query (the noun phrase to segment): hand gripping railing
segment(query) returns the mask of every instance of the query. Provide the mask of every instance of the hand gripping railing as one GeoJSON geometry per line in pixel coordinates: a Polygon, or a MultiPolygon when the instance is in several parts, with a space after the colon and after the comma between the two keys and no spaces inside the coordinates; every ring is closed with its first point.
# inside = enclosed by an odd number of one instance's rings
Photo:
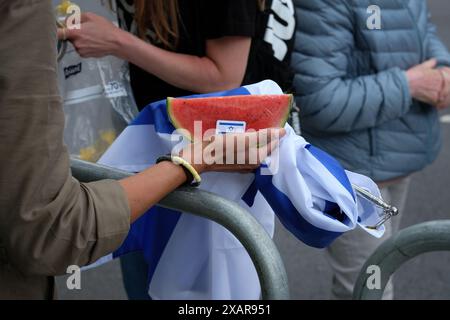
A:
{"type": "MultiPolygon", "coordinates": [[[[167,208],[190,213],[214,221],[227,229],[237,238],[246,249],[254,264],[258,274],[262,291],[262,300],[280,300],[289,299],[289,290],[285,268],[278,251],[268,234],[252,215],[236,204],[211,193],[197,189],[184,187],[172,192],[157,205],[167,208]]],[[[89,182],[107,179],[119,180],[131,176],[130,173],[75,159],[71,159],[72,175],[82,182],[89,182]]]]}
{"type": "Polygon", "coordinates": [[[439,221],[434,221],[418,224],[400,231],[399,233],[382,243],[367,261],[363,267],[354,288],[353,298],[356,299],[370,300],[381,299],[386,285],[390,278],[399,267],[409,260],[421,254],[436,251],[450,251],[450,220],[441,220],[439,221]],[[381,273],[381,284],[380,289],[369,289],[367,282],[372,273],[367,271],[370,266],[379,266],[381,273]]]}

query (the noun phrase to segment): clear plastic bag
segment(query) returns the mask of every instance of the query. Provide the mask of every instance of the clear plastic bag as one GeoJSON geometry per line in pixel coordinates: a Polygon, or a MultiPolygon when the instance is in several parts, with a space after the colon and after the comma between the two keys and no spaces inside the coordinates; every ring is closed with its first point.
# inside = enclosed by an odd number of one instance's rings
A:
{"type": "MultiPolygon", "coordinates": [[[[112,56],[108,56],[98,59],[85,59],[81,58],[71,44],[68,44],[66,52],[59,62],[58,74],[59,78],[60,92],[63,98],[66,124],[64,139],[71,155],[87,161],[96,162],[127,125],[137,115],[138,111],[133,97],[129,79],[129,67],[127,62],[112,56]]],[[[105,16],[111,17],[109,12],[105,16]]]]}

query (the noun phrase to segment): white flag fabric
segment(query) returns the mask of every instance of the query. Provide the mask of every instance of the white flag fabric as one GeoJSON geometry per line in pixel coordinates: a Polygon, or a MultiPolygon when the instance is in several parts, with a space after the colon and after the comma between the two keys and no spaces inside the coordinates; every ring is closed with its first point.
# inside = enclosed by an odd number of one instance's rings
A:
{"type": "MultiPolygon", "coordinates": [[[[300,240],[308,245],[319,248],[326,247],[342,234],[360,226],[375,237],[381,237],[384,232],[384,226],[374,231],[363,226],[374,225],[379,219],[380,211],[368,201],[356,195],[351,184],[356,184],[379,196],[377,185],[366,177],[345,171],[335,159],[306,142],[301,136],[296,135],[290,126],[286,125],[287,135],[282,139],[278,152],[268,158],[255,174],[219,173],[208,173],[203,175],[202,189],[215,193],[240,205],[254,216],[272,237],[274,232],[274,218],[276,214],[285,227],[300,240]],[[278,166],[273,165],[279,160],[278,166]]],[[[121,247],[111,255],[102,259],[101,263],[133,251],[142,251],[148,264],[149,295],[154,299],[259,299],[261,291],[256,271],[247,253],[237,239],[221,226],[205,219],[155,206],[132,225],[129,235],[121,247]]],[[[154,164],[158,157],[170,152],[175,143],[171,138],[174,128],[168,118],[165,101],[158,101],[146,107],[132,124],[126,129],[102,158],[99,163],[131,172],[139,172],[154,164]]],[[[275,82],[267,81],[229,91],[200,96],[222,96],[260,94],[282,94],[281,90],[275,82]]]]}

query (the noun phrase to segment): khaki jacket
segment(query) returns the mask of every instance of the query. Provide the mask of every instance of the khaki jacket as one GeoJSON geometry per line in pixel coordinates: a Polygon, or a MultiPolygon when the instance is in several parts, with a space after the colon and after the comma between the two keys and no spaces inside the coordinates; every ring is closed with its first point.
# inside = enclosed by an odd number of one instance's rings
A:
{"type": "Polygon", "coordinates": [[[65,274],[69,265],[86,265],[117,249],[129,231],[130,211],[124,191],[116,181],[104,181],[83,185],[71,177],[68,153],[63,143],[64,116],[60,97],[57,90],[56,57],[56,29],[51,0],[0,0],[0,299],[46,299],[54,296],[53,275],[65,274]]]}

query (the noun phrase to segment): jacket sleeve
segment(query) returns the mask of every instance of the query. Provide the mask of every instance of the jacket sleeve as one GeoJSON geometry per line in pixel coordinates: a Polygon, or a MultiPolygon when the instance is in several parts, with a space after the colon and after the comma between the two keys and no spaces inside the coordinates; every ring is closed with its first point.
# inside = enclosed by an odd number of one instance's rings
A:
{"type": "Polygon", "coordinates": [[[446,66],[450,67],[450,55],[448,50],[444,44],[440,39],[437,33],[437,29],[435,25],[431,21],[431,14],[428,14],[428,21],[426,39],[426,51],[427,59],[437,58],[438,64],[442,66],[446,66]]]}
{"type": "Polygon", "coordinates": [[[0,243],[6,253],[8,263],[26,275],[51,275],[64,274],[69,265],[86,265],[111,252],[120,246],[127,234],[130,222],[130,211],[124,191],[118,182],[110,181],[82,184],[71,177],[68,153],[63,143],[64,116],[61,101],[57,88],[56,61],[56,28],[50,0],[22,0],[8,1],[0,0],[1,19],[0,28],[0,114],[0,243]]]}
{"type": "Polygon", "coordinates": [[[357,54],[354,41],[355,35],[353,16],[352,12],[345,0],[303,0],[296,1],[298,18],[296,44],[293,60],[293,66],[295,70],[295,85],[298,95],[297,102],[301,111],[302,126],[307,130],[334,133],[343,133],[363,129],[371,128],[400,117],[408,112],[412,101],[405,73],[397,67],[374,74],[356,77],[352,77],[348,72],[357,59],[366,59],[366,57],[357,54]]]}

